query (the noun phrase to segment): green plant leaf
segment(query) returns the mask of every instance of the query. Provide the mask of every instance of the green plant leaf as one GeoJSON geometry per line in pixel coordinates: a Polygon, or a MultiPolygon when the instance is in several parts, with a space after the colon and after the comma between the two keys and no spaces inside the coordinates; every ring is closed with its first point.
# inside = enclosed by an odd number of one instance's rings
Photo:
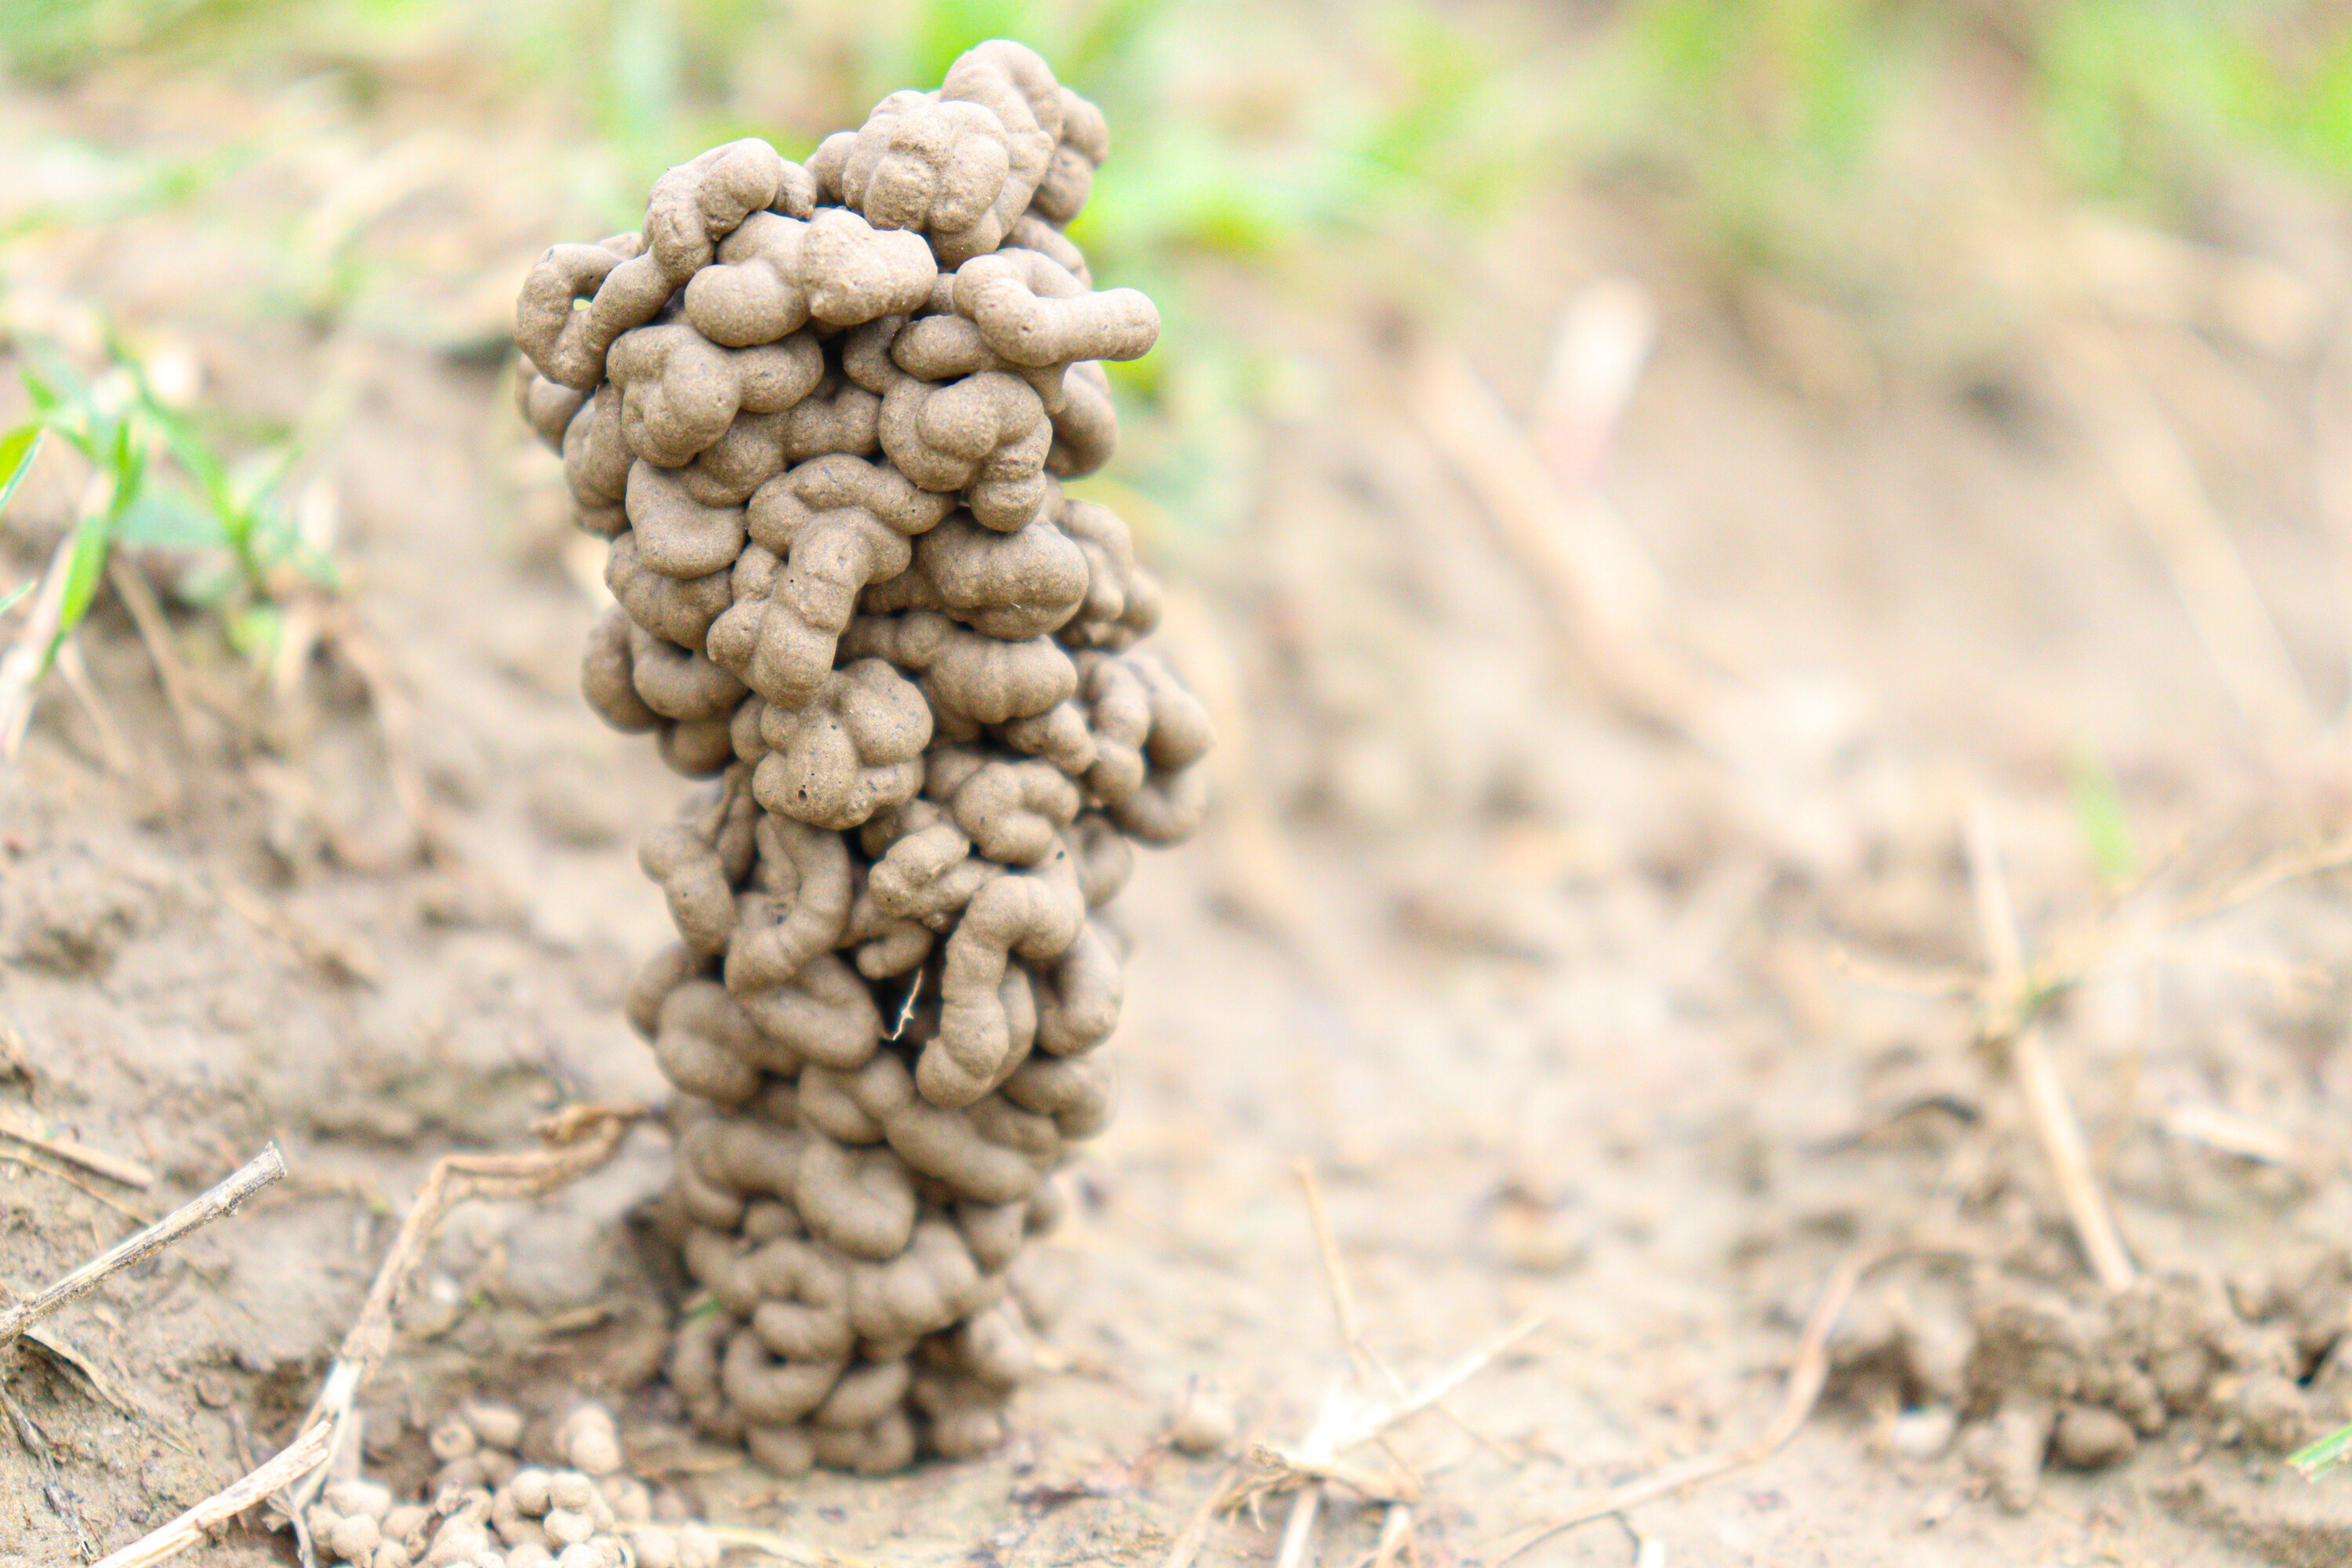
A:
{"type": "Polygon", "coordinates": [[[2287,1462],[2309,1479],[2314,1479],[2346,1462],[2352,1455],[2352,1426],[2347,1426],[2289,1457],[2287,1462]]]}
{"type": "Polygon", "coordinates": [[[47,426],[37,421],[21,426],[0,438],[0,510],[4,512],[36,460],[47,434],[47,426]]]}
{"type": "Polygon", "coordinates": [[[37,583],[37,579],[25,582],[4,596],[0,596],[0,614],[4,614],[30,594],[37,583]]]}
{"type": "Polygon", "coordinates": [[[45,652],[41,668],[44,674],[54,664],[58,649],[78,626],[93,600],[111,544],[113,517],[110,510],[100,510],[84,517],[77,525],[61,601],[58,625],[45,652]]]}
{"type": "Polygon", "coordinates": [[[128,510],[135,504],[143,489],[148,460],[147,445],[128,417],[114,426],[108,461],[115,481],[107,507],[110,543],[114,527],[128,510]]]}
{"type": "Polygon", "coordinates": [[[247,605],[225,616],[224,626],[232,647],[256,665],[265,664],[276,651],[282,631],[283,616],[275,603],[264,602],[247,605]]]}
{"type": "Polygon", "coordinates": [[[28,390],[36,378],[52,403],[88,405],[90,391],[89,383],[54,344],[37,336],[19,340],[18,347],[38,368],[37,377],[26,371],[28,390]]]}
{"type": "Polygon", "coordinates": [[[20,370],[19,378],[37,411],[46,418],[53,415],[62,406],[63,399],[48,383],[27,366],[20,370]]]}
{"type": "Polygon", "coordinates": [[[207,508],[226,526],[236,508],[228,467],[180,413],[149,402],[147,411],[177,465],[195,483],[207,508]]]}
{"type": "Polygon", "coordinates": [[[226,550],[231,543],[218,519],[210,510],[186,495],[184,489],[149,485],[118,521],[117,543],[131,547],[193,553],[226,550]]]}
{"type": "Polygon", "coordinates": [[[2130,881],[2137,874],[2139,864],[2115,778],[2105,763],[2095,755],[2086,752],[2078,755],[2068,767],[2069,793],[2077,825],[2095,868],[2102,880],[2112,886],[2130,881]]]}

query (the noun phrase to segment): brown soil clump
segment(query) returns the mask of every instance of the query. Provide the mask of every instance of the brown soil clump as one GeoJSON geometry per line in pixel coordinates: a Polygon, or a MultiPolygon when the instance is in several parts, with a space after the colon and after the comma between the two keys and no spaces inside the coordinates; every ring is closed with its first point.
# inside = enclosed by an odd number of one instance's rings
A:
{"type": "Polygon", "coordinates": [[[1049,1178],[1108,1119],[1110,1079],[1094,1052],[1117,1026],[1125,942],[1105,910],[1131,871],[1130,839],[1173,844],[1201,823],[1210,733],[1200,704],[1134,641],[1153,627],[1160,596],[1116,514],[1060,490],[1108,458],[1116,433],[1097,362],[1139,357],[1158,338],[1157,310],[1135,289],[1095,290],[1061,226],[1078,212],[1107,144],[1102,118],[1022,46],[995,41],[963,56],[937,93],[898,92],[801,169],[754,139],[712,150],[656,183],[642,234],[549,250],[521,291],[515,336],[538,373],[519,383],[523,416],[563,458],[582,529],[612,541],[606,575],[618,601],[592,634],[582,679],[590,704],[617,730],[654,732],[670,766],[717,785],[641,844],[641,865],[664,890],[682,944],[654,957],[632,989],[628,1010],[677,1089],[678,1174],[660,1224],[700,1291],[677,1333],[668,1373],[697,1423],[773,1471],[898,1469],[919,1450],[968,1458],[1003,1440],[1002,1405],[1037,1359],[1010,1269],[1058,1210],[1049,1178]]]}

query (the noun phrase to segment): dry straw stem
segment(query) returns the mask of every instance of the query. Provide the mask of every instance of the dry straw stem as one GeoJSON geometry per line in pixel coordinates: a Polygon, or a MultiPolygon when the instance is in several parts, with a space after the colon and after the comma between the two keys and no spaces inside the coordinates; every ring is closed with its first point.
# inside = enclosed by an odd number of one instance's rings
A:
{"type": "Polygon", "coordinates": [[[386,771],[395,799],[428,858],[436,843],[429,796],[415,759],[414,713],[392,665],[380,646],[359,625],[348,606],[339,606],[328,619],[326,630],[363,684],[385,748],[386,771]]]}
{"type": "Polygon", "coordinates": [[[242,1513],[269,1495],[322,1468],[333,1434],[324,1422],[311,1424],[292,1445],[244,1478],[147,1535],[100,1560],[92,1568],[146,1568],[175,1556],[205,1537],[206,1532],[242,1513]]]}
{"type": "Polygon", "coordinates": [[[110,1180],[142,1190],[152,1186],[157,1179],[152,1172],[136,1162],[97,1150],[70,1138],[48,1134],[15,1108],[0,1107],[0,1137],[10,1139],[110,1180]]]}
{"type": "Polygon", "coordinates": [[[1360,1395],[1370,1394],[1371,1359],[1362,1341],[1359,1313],[1339,1250],[1320,1187],[1310,1162],[1303,1155],[1295,1160],[1294,1168],[1303,1191],[1318,1247],[1319,1262],[1332,1300],[1336,1320],[1360,1395]]]}
{"type": "Polygon", "coordinates": [[[68,638],[58,647],[53,664],[95,731],[108,770],[119,777],[129,778],[137,771],[138,758],[89,671],[78,642],[68,638]]]}
{"type": "MultiPolygon", "coordinates": [[[[1160,629],[1177,665],[1208,711],[1219,742],[1210,760],[1214,770],[1214,824],[1221,841],[1227,893],[1252,917],[1320,966],[1324,961],[1311,953],[1318,928],[1307,911],[1304,879],[1262,778],[1251,760],[1261,754],[1254,739],[1255,714],[1232,651],[1238,640],[1227,635],[1213,607],[1198,594],[1172,586],[1166,593],[1160,629]]],[[[1128,503],[1139,510],[1149,502],[1128,503]]]]}
{"type": "MultiPolygon", "coordinates": [[[[1864,984],[1925,997],[1969,998],[1989,1014],[2013,1019],[2029,1018],[2043,999],[2076,985],[2119,952],[2137,952],[2156,959],[2177,958],[2179,950],[2163,940],[2171,932],[2234,910],[2286,884],[2352,868],[2352,835],[2271,854],[2232,879],[2174,897],[2168,903],[2153,909],[2152,871],[2114,908],[2045,940],[2042,955],[2021,984],[2003,991],[1984,971],[1892,964],[1833,945],[1828,954],[1830,963],[1864,984]]],[[[2325,979],[2325,972],[2256,966],[2263,978],[2303,983],[2306,973],[2325,979]]]]}
{"type": "MultiPolygon", "coordinates": [[[[627,1128],[646,1113],[638,1109],[591,1104],[572,1106],[536,1127],[545,1147],[517,1153],[446,1155],[436,1162],[383,1263],[356,1320],[345,1335],[324,1384],[305,1419],[306,1428],[324,1423],[331,1428],[329,1455],[339,1453],[349,1436],[355,1397],[392,1347],[394,1310],[401,1290],[449,1210],[473,1198],[518,1200],[540,1197],[600,1168],[612,1157],[627,1128]]],[[[299,1524],[332,1464],[303,1475],[280,1495],[279,1507],[299,1524]]]]}
{"type": "Polygon", "coordinates": [[[1614,1488],[1559,1518],[1525,1531],[1504,1543],[1491,1561],[1498,1568],[1560,1533],[1668,1494],[1765,1461],[1785,1446],[1805,1425],[1825,1384],[1829,1370],[1828,1341],[1854,1289],[1869,1272],[1897,1255],[1897,1249],[1874,1246],[1851,1251],[1834,1267],[1807,1321],[1786,1383],[1780,1411],[1751,1444],[1692,1458],[1614,1488]]]}
{"type": "Polygon", "coordinates": [[[1160,1568],[1191,1568],[1206,1541],[1207,1533],[1217,1510],[1218,1504],[1231,1482],[1234,1471],[1229,1467],[1218,1476],[1172,1542],[1160,1568]]]}
{"type": "MultiPolygon", "coordinates": [[[[1221,1511],[1234,1511],[1285,1491],[1296,1492],[1275,1562],[1276,1568],[1301,1568],[1313,1550],[1316,1526],[1328,1487],[1339,1484],[1372,1500],[1400,1505],[1417,1500],[1421,1488],[1410,1474],[1377,1471],[1341,1459],[1342,1450],[1381,1438],[1391,1427],[1441,1403],[1500,1353],[1541,1325],[1543,1316],[1532,1313],[1411,1389],[1397,1385],[1391,1397],[1376,1397],[1370,1388],[1376,1363],[1361,1342],[1356,1306],[1311,1165],[1302,1158],[1296,1165],[1317,1236],[1318,1255],[1350,1362],[1351,1380],[1328,1393],[1307,1438],[1295,1447],[1267,1443],[1253,1444],[1250,1456],[1259,1472],[1222,1489],[1213,1504],[1221,1511]]],[[[1410,1531],[1410,1512],[1400,1528],[1410,1531]]]]}
{"type": "Polygon", "coordinates": [[[5,1014],[0,1014],[0,1068],[5,1068],[0,1077],[14,1077],[29,1084],[34,1081],[36,1075],[29,1053],[20,1032],[12,1019],[5,1014]]]}
{"type": "Polygon", "coordinates": [[[1506,548],[1531,575],[1576,660],[1616,706],[1632,717],[1696,741],[1710,704],[1714,681],[1708,672],[1671,646],[1662,635],[1663,597],[1654,568],[1597,494],[1588,489],[1570,498],[1490,387],[1459,352],[1425,341],[1416,349],[1406,379],[1413,413],[1427,437],[1488,512],[1506,548]]]}
{"type": "Polygon", "coordinates": [[[1979,924],[1992,970],[1991,994],[1999,1006],[1987,1019],[1987,1042],[2002,1047],[2084,1257],[2102,1287],[2116,1293],[2131,1288],[2137,1270],[2117,1230],[2090,1160],[2088,1144],[2034,1016],[2021,936],[2003,869],[1989,806],[1980,801],[1971,809],[1968,826],[1968,854],[1979,924]]]}
{"type": "MultiPolygon", "coordinates": [[[[1341,1464],[1335,1458],[1328,1421],[1335,1410],[1339,1391],[1334,1390],[1303,1447],[1294,1452],[1270,1445],[1254,1445],[1251,1457],[1276,1476],[1304,1481],[1294,1499],[1276,1559],[1276,1568],[1298,1568],[1307,1559],[1328,1485],[1335,1481],[1375,1497],[1389,1494],[1396,1483],[1341,1464]]],[[[1370,1393],[1370,1356],[1362,1342],[1357,1310],[1312,1163],[1301,1156],[1295,1163],[1315,1235],[1320,1264],[1332,1300],[1336,1321],[1349,1359],[1356,1395],[1362,1399],[1370,1393]]]]}
{"type": "Polygon", "coordinates": [[[1314,1550],[1315,1532],[1324,1495],[1324,1487],[1319,1484],[1303,1488],[1296,1498],[1286,1521],[1275,1561],[1275,1568],[1302,1568],[1314,1550]]]}
{"type": "Polygon", "coordinates": [[[1419,1558],[1412,1546],[1414,1520],[1411,1506],[1402,1502],[1390,1504],[1384,1515],[1381,1529],[1373,1550],[1366,1561],[1370,1568],[1391,1568],[1400,1555],[1410,1554],[1419,1558]]]}
{"type": "Polygon", "coordinates": [[[772,1530],[733,1524],[705,1523],[704,1528],[723,1546],[742,1549],[806,1568],[884,1568],[874,1560],[814,1547],[772,1530]]]}
{"type": "MultiPolygon", "coordinates": [[[[2335,565],[2339,606],[2352,616],[2352,321],[2340,321],[2325,351],[2311,404],[2311,478],[2319,517],[2327,531],[2335,565]]],[[[2352,691],[2335,714],[2339,729],[2352,720],[2352,691]]],[[[2342,653],[2352,660],[2352,640],[2348,640],[2342,653]]]]}
{"type": "Polygon", "coordinates": [[[1607,276],[1581,288],[1560,311],[1530,418],[1531,441],[1540,458],[1563,490],[1573,496],[1591,491],[1657,338],[1657,310],[1648,291],[1631,279],[1607,276]]]}
{"type": "Polygon", "coordinates": [[[169,624],[150,585],[135,567],[118,554],[109,562],[109,579],[131,618],[156,672],[184,745],[194,751],[196,732],[189,676],[172,636],[169,624]]]}
{"type": "Polygon", "coordinates": [[[27,1150],[0,1147],[0,1162],[40,1173],[70,1186],[142,1227],[151,1223],[147,1215],[117,1198],[102,1188],[84,1180],[65,1165],[27,1150]]]}
{"type": "Polygon", "coordinates": [[[1334,1457],[1314,1455],[1304,1446],[1295,1447],[1261,1440],[1249,1446],[1250,1458],[1283,1480],[1295,1483],[1310,1482],[1341,1485],[1363,1497],[1376,1501],[1402,1502],[1416,1500],[1423,1494],[1418,1478],[1402,1471],[1375,1469],[1334,1457]]]}
{"type": "Polygon", "coordinates": [[[30,1325],[57,1308],[85,1294],[116,1272],[170,1246],[190,1233],[230,1213],[246,1198],[285,1177],[286,1166],[274,1142],[236,1173],[197,1198],[79,1268],[35,1295],[0,1311],[0,1351],[13,1343],[30,1325]]]}
{"type": "Polygon", "coordinates": [[[2172,1136],[2194,1142],[2245,1160],[2292,1169],[2300,1166],[2303,1156],[2294,1138],[2280,1128],[2211,1104],[2194,1101],[2175,1101],[2163,1107],[2158,1121],[2172,1136]]]}
{"type": "MultiPolygon", "coordinates": [[[[31,1325],[23,1330],[23,1340],[52,1361],[76,1374],[97,1398],[128,1418],[155,1420],[150,1412],[143,1411],[131,1394],[93,1360],[59,1334],[40,1325],[31,1325]]],[[[162,1421],[154,1421],[168,1442],[182,1452],[193,1456],[194,1451],[186,1439],[162,1421]]]]}
{"type": "Polygon", "coordinates": [[[2133,513],[2165,564],[2200,638],[2233,700],[2259,732],[2263,745],[2275,759],[2299,755],[2319,737],[2323,728],[2284,640],[2189,455],[2112,329],[2095,321],[2079,321],[2061,331],[2053,357],[2071,400],[2133,513]]]}
{"type": "Polygon", "coordinates": [[[70,531],[58,543],[28,608],[27,617],[13,644],[0,657],[0,763],[12,762],[21,746],[47,658],[47,650],[60,625],[75,535],[70,531]]]}
{"type": "Polygon", "coordinates": [[[2182,924],[2217,915],[2237,908],[2288,882],[2352,867],[2352,836],[2326,841],[2307,850],[2288,851],[2268,858],[2240,878],[2205,897],[2185,900],[2173,912],[2170,923],[2182,924]]]}

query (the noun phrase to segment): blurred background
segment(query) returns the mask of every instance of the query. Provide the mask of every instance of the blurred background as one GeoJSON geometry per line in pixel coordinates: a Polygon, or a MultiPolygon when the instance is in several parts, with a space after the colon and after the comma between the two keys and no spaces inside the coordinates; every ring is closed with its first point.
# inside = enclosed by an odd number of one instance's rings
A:
{"type": "MultiPolygon", "coordinates": [[[[1137,1442],[1185,1378],[1221,1378],[1256,1421],[1300,1425],[1339,1350],[1284,1330],[1316,1283],[1287,1162],[1321,1164],[1373,1319],[1421,1366],[1533,1304],[1554,1318],[1488,1399],[1446,1539],[1459,1553],[1590,1481],[1748,1429],[1834,1243],[1940,1216],[2009,1268],[2072,1289],[2084,1263],[1985,1033],[2009,1001],[2044,1013],[2102,1184],[2144,1268],[2236,1268],[2340,1234],[2352,1203],[2340,896],[2352,652],[2352,10],[2291,0],[1626,0],[1626,4],[908,3],[0,0],[0,738],[24,746],[0,793],[16,865],[14,1008],[41,1018],[181,1006],[172,984],[71,990],[122,950],[184,976],[259,932],[290,954],[232,1005],[190,992],[186,1049],[160,1067],[89,1045],[83,1104],[163,1147],[204,1147],[191,1122],[279,1128],[348,1181],[393,1188],[425,1151],[516,1133],[530,1093],[650,1092],[651,1070],[612,1017],[616,983],[660,921],[626,847],[676,794],[641,749],[594,730],[572,684],[601,554],[569,530],[561,469],[512,414],[511,298],[547,244],[636,227],[650,179],[709,144],[756,133],[793,157],[985,37],[1020,37],[1107,111],[1113,152],[1074,231],[1100,280],[1150,290],[1167,324],[1152,355],[1113,369],[1123,445],[1087,491],[1119,509],[1172,588],[1163,646],[1207,700],[1223,739],[1212,832],[1138,881],[1128,1110],[1088,1171],[1070,1344],[1129,1382],[1046,1394],[1056,1430],[1137,1442]],[[1986,977],[1985,845],[2003,850],[2033,979],[1986,977]],[[242,919],[142,914],[176,876],[242,919]],[[1200,1330],[1135,1325],[1139,1296],[1200,1330]]],[[[1829,1555],[1949,1516],[1939,1450],[1875,1491],[1888,1411],[1835,1386],[1843,1436],[1781,1479],[1829,1555]]],[[[2138,1556],[2207,1550],[2193,1509],[1942,1528],[1951,1562],[2093,1540],[2138,1556]]],[[[1751,1492],[1700,1530],[1733,1554],[1787,1547],[1797,1525],[1751,1492]]],[[[314,1307],[246,1362],[298,1366],[351,1293],[331,1268],[314,1307]]]]}
{"type": "MultiPolygon", "coordinates": [[[[187,584],[250,658],[268,659],[291,583],[334,576],[332,466],[367,353],[391,346],[499,371],[514,278],[548,238],[632,227],[652,174],[715,141],[757,132],[795,156],[898,81],[929,81],[973,38],[1022,37],[1106,109],[1120,140],[1077,233],[1105,274],[1153,292],[1171,325],[1160,352],[1117,373],[1129,437],[1105,492],[1126,499],[1159,558],[1254,623],[1246,676],[1288,682],[1310,710],[1274,716],[1258,761],[1274,796],[1392,823],[1432,789],[1461,806],[1536,772],[1494,687],[1530,679],[1527,616],[1562,609],[1542,582],[1495,595],[1401,562],[1496,551],[1444,544],[1466,489],[1480,437],[1465,429],[1434,468],[1370,434],[1379,420],[1467,373],[1495,390],[1469,423],[1508,417],[1575,509],[1599,483],[1615,514],[1572,521],[1568,576],[1612,599],[1675,586],[1674,631],[1745,666],[1775,606],[1796,662],[1848,663],[1852,633],[1931,680],[1984,623],[1946,570],[2005,575],[2046,614],[2034,632],[2087,760],[2114,747],[2118,710],[2179,693],[2116,691],[2107,676],[2145,663],[2058,605],[2147,563],[2198,576],[2234,552],[2251,581],[2190,592],[2192,632],[2225,642],[2219,695],[2273,729],[2343,705],[2345,650],[2297,617],[2335,615],[2348,480],[2339,471],[2340,185],[2352,163],[2352,46],[2328,6],[2210,0],[1914,5],[1820,0],[1554,5],[875,5],[68,4],[16,0],[7,6],[6,329],[24,354],[160,362],[178,437],[121,521],[124,543],[199,557],[257,527],[268,541],[187,584]],[[1424,471],[1318,497],[1301,519],[1285,475],[1317,484],[1358,458],[1424,471]],[[209,362],[205,334],[300,349],[322,372],[293,375],[283,353],[209,362]],[[1465,655],[1436,623],[1466,610],[1460,631],[1507,668],[1459,667],[1473,700],[1436,700],[1465,655]],[[1387,733],[1394,701],[1426,703],[1426,731],[1387,733]],[[2034,560],[2005,562],[1981,529],[2027,535],[2034,560]],[[1941,616],[1957,637],[1876,639],[1941,616]],[[233,498],[173,455],[240,474],[233,498]],[[1402,537],[1384,510],[1421,517],[1429,537],[1402,537]]],[[[543,474],[516,476],[511,548],[548,548],[543,474]]],[[[2179,644],[2179,624],[2120,634],[2179,644]]]]}

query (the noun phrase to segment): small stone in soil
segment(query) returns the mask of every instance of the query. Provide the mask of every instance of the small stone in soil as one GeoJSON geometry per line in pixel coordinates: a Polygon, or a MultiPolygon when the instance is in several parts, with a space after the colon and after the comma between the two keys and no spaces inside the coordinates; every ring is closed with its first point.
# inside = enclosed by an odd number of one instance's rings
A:
{"type": "Polygon", "coordinates": [[[2284,1453],[2301,1445],[2308,1421],[2308,1407],[2301,1387],[2282,1373],[2256,1372],[2247,1377],[2235,1400],[2236,1412],[2243,1422],[2249,1440],[2266,1449],[2284,1453]]]}
{"type": "Polygon", "coordinates": [[[2098,1406],[2073,1405],[2060,1413],[2055,1429],[2053,1449],[2059,1460],[2072,1468],[2088,1470],[2103,1468],[2129,1458],[2137,1448],[2137,1436],[2131,1425],[2116,1413],[2098,1406]]]}
{"type": "Polygon", "coordinates": [[[510,1405],[486,1400],[469,1400],[460,1405],[459,1413],[484,1443],[492,1447],[511,1452],[519,1447],[524,1427],[524,1417],[510,1405]]]}
{"type": "Polygon", "coordinates": [[[1936,1405],[1899,1413],[1893,1424],[1890,1438],[1894,1452],[1906,1459],[1930,1460],[1948,1451],[1957,1429],[1957,1417],[1950,1405],[1936,1405]]]}
{"type": "Polygon", "coordinates": [[[2049,1405],[2032,1399],[2014,1399],[2005,1402],[1990,1419],[1970,1428],[1964,1447],[1969,1468],[1992,1482],[1999,1503],[2007,1511],[2020,1514],[2032,1506],[2052,1432],[2053,1414],[2049,1405]]]}
{"type": "Polygon", "coordinates": [[[1206,1390],[1195,1390],[1177,1416],[1169,1435],[1171,1443],[1182,1453],[1198,1456],[1218,1452],[1233,1440],[1238,1425],[1229,1405],[1206,1390]]]}

